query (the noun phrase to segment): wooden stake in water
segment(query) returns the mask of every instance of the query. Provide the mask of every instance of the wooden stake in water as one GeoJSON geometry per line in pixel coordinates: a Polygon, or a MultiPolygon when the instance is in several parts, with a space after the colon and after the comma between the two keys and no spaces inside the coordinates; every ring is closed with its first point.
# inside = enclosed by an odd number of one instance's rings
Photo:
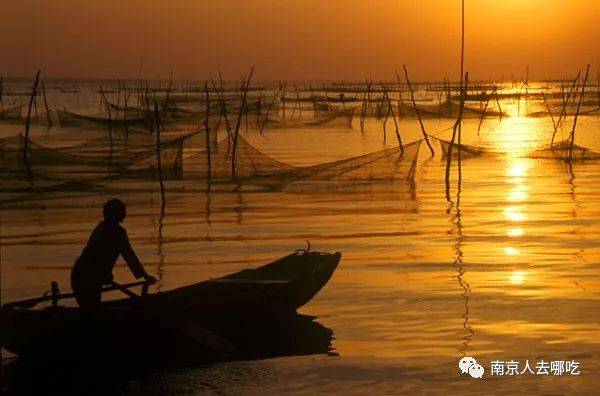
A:
{"type": "Polygon", "coordinates": [[[446,198],[450,203],[450,170],[452,158],[452,152],[458,128],[462,121],[462,109],[464,106],[464,100],[466,95],[463,91],[463,82],[464,60],[465,36],[465,2],[462,0],[461,3],[461,49],[460,72],[460,83],[461,107],[459,110],[459,115],[453,127],[453,131],[447,153],[445,174],[446,190],[446,198]]]}
{"type": "Polygon", "coordinates": [[[480,118],[478,126],[477,134],[479,137],[480,133],[480,130],[483,122],[486,115],[489,104],[490,99],[489,96],[485,95],[487,96],[487,99],[484,106],[483,111],[480,118]]]}
{"type": "Polygon", "coordinates": [[[582,86],[581,93],[577,107],[573,123],[570,139],[569,158],[569,162],[571,162],[573,158],[573,150],[575,134],[578,118],[581,106],[584,99],[585,91],[589,73],[590,65],[588,64],[587,66],[583,84],[582,86]]]}
{"type": "Polygon", "coordinates": [[[205,132],[206,136],[205,141],[205,148],[207,155],[207,180],[211,180],[211,155],[210,138],[209,119],[210,113],[209,115],[210,109],[210,98],[209,94],[208,85],[206,80],[204,86],[206,98],[206,104],[205,127],[205,132]]]}
{"type": "Polygon", "coordinates": [[[397,123],[395,114],[388,94],[387,89],[383,83],[381,83],[383,91],[384,99],[387,100],[388,109],[388,113],[391,113],[395,127],[395,131],[399,146],[400,151],[402,156],[404,153],[404,149],[399,131],[398,125],[397,123]]]}
{"type": "Polygon", "coordinates": [[[46,113],[48,125],[48,127],[52,127],[52,122],[47,100],[44,82],[42,80],[41,84],[44,102],[46,113]]]}
{"type": "Polygon", "coordinates": [[[128,110],[128,103],[130,95],[130,91],[126,89],[124,93],[124,117],[125,137],[126,141],[128,138],[128,124],[127,120],[128,110]]]}
{"type": "Polygon", "coordinates": [[[233,142],[231,162],[231,170],[232,178],[235,179],[236,177],[237,146],[239,134],[239,130],[242,117],[244,111],[246,106],[247,98],[247,94],[249,86],[254,70],[253,66],[245,83],[246,84],[242,84],[241,97],[241,105],[238,114],[236,125],[233,136],[233,142]]]}
{"type": "Polygon", "coordinates": [[[582,71],[578,71],[576,78],[572,82],[571,86],[566,96],[563,101],[563,105],[558,119],[554,128],[553,134],[551,140],[551,145],[550,143],[551,149],[554,144],[555,137],[557,130],[561,123],[566,117],[566,110],[568,103],[569,99],[572,94],[576,84],[580,77],[582,71]]]}
{"type": "Polygon", "coordinates": [[[160,113],[158,108],[158,104],[155,100],[154,105],[154,114],[156,125],[156,148],[157,168],[157,172],[158,176],[161,195],[161,201],[164,205],[165,199],[165,189],[162,174],[161,144],[161,130],[160,123],[161,125],[160,117],[160,113]]]}
{"type": "Polygon", "coordinates": [[[100,90],[104,104],[105,104],[108,117],[109,139],[111,154],[113,149],[112,128],[112,116],[110,108],[110,105],[106,97],[103,89],[100,85],[100,90]]]}
{"type": "Polygon", "coordinates": [[[546,96],[544,92],[542,92],[542,97],[546,108],[551,118],[553,124],[553,128],[556,129],[556,123],[552,112],[547,100],[546,96]]]}
{"type": "MultiPolygon", "coordinates": [[[[597,91],[598,107],[600,110],[600,68],[597,72],[597,91]]],[[[1,90],[1,85],[0,88],[0,102],[1,100],[1,95],[2,97],[1,90]]]]}
{"type": "Polygon", "coordinates": [[[27,115],[25,129],[25,140],[23,148],[23,156],[25,164],[28,166],[29,162],[29,134],[31,117],[32,107],[34,99],[37,94],[37,89],[41,72],[41,70],[38,70],[35,78],[29,102],[27,115]]]}
{"type": "Polygon", "coordinates": [[[432,158],[435,154],[431,144],[428,138],[428,135],[426,131],[422,120],[415,100],[414,93],[412,86],[410,82],[406,66],[403,64],[403,68],[407,84],[410,91],[411,98],[415,112],[417,116],[423,136],[426,143],[431,153],[432,158]]]}
{"type": "Polygon", "coordinates": [[[404,105],[402,96],[402,92],[401,79],[399,74],[397,70],[395,71],[398,87],[398,117],[402,117],[404,105]]]}
{"type": "Polygon", "coordinates": [[[273,94],[273,98],[271,102],[267,108],[266,114],[264,115],[260,128],[260,134],[263,134],[263,131],[267,121],[268,121],[269,115],[277,100],[278,96],[280,92],[280,86],[277,91],[273,94]]]}

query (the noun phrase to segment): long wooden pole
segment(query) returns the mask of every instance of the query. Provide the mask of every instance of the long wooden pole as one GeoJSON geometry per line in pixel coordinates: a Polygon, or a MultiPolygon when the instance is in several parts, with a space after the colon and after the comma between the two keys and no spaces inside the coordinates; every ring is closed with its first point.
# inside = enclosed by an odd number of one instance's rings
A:
{"type": "Polygon", "coordinates": [[[29,136],[30,126],[32,107],[34,99],[37,94],[37,89],[41,72],[41,70],[38,70],[35,78],[29,102],[27,115],[25,129],[25,140],[23,148],[23,155],[26,166],[29,164],[29,136]]]}
{"type": "Polygon", "coordinates": [[[260,134],[263,134],[263,132],[265,125],[268,120],[269,115],[271,111],[277,100],[278,96],[280,92],[280,88],[278,88],[278,90],[274,93],[273,98],[267,109],[266,113],[262,121],[260,128],[260,134]]]}
{"type": "Polygon", "coordinates": [[[241,105],[239,111],[233,138],[233,142],[231,162],[231,170],[232,178],[235,179],[236,177],[237,146],[239,135],[239,130],[242,117],[244,110],[246,106],[247,94],[250,82],[254,71],[254,67],[252,67],[248,77],[246,81],[242,86],[241,101],[241,105]]]}
{"type": "MultiPolygon", "coordinates": [[[[597,72],[597,91],[598,107],[600,110],[600,68],[597,72]]],[[[1,90],[1,86],[0,89],[0,102],[1,100],[1,95],[2,97],[1,90]]]]}
{"type": "Polygon", "coordinates": [[[101,85],[100,89],[102,97],[102,99],[106,107],[106,109],[108,117],[109,140],[111,149],[111,153],[113,148],[112,129],[112,116],[110,108],[110,105],[106,97],[103,89],[101,85]]]}
{"type": "Polygon", "coordinates": [[[554,146],[554,142],[558,127],[559,127],[563,119],[566,118],[566,110],[570,96],[572,95],[574,87],[579,79],[581,74],[581,70],[579,70],[577,75],[575,79],[573,80],[569,90],[566,97],[563,96],[563,105],[558,119],[553,131],[550,147],[554,146]]]}
{"type": "Polygon", "coordinates": [[[391,113],[394,123],[395,127],[395,131],[399,146],[400,151],[402,156],[404,153],[404,148],[396,119],[396,117],[388,94],[387,89],[383,83],[380,85],[382,85],[384,97],[387,101],[388,109],[388,113],[391,113]]]}
{"type": "Polygon", "coordinates": [[[205,85],[204,85],[206,97],[206,104],[205,127],[205,132],[206,136],[205,141],[205,148],[207,155],[207,180],[210,180],[212,172],[211,167],[211,156],[210,137],[209,120],[210,112],[210,99],[208,87],[208,84],[205,80],[205,85]]]}
{"type": "Polygon", "coordinates": [[[569,162],[571,162],[573,158],[573,150],[575,134],[578,118],[581,106],[584,99],[585,91],[589,73],[590,65],[588,64],[587,66],[583,84],[582,86],[581,93],[577,107],[573,123],[570,139],[569,158],[569,162]]]}
{"type": "Polygon", "coordinates": [[[45,86],[44,82],[42,80],[41,84],[44,102],[46,113],[47,117],[48,127],[52,127],[52,122],[47,99],[46,95],[45,86]]]}
{"type": "Polygon", "coordinates": [[[404,105],[403,103],[402,92],[401,79],[399,74],[397,70],[395,71],[398,87],[398,117],[402,117],[403,109],[404,105]]]}
{"type": "Polygon", "coordinates": [[[161,147],[161,127],[160,114],[158,106],[158,102],[154,101],[154,115],[156,122],[156,149],[157,169],[162,202],[164,205],[165,199],[165,189],[163,180],[162,175],[162,170],[161,147]]]}
{"type": "Polygon", "coordinates": [[[404,72],[406,81],[409,88],[414,109],[418,119],[423,136],[431,153],[432,158],[435,153],[431,144],[428,138],[428,135],[426,131],[421,117],[415,100],[414,93],[408,74],[407,69],[405,65],[403,65],[404,72]]]}
{"type": "Polygon", "coordinates": [[[553,124],[553,128],[556,129],[556,121],[555,121],[553,113],[549,105],[545,94],[542,91],[542,97],[546,108],[551,118],[553,124]]]}
{"type": "MultiPolygon", "coordinates": [[[[462,110],[459,110],[459,116],[454,124],[453,131],[448,149],[446,161],[445,180],[446,178],[446,199],[450,202],[449,180],[450,176],[450,170],[452,159],[452,152],[457,132],[462,121],[462,110]]],[[[464,106],[463,81],[464,61],[465,33],[465,2],[462,0],[461,3],[461,50],[460,73],[460,81],[461,107],[464,106]]]]}

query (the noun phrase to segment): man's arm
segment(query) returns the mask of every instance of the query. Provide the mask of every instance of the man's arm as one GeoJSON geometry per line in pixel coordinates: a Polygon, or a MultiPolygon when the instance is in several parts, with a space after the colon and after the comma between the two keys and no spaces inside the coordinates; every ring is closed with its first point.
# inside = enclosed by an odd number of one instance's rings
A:
{"type": "Polygon", "coordinates": [[[123,257],[126,263],[132,272],[136,279],[144,277],[149,277],[139,259],[135,253],[131,245],[126,231],[123,229],[121,244],[120,249],[120,253],[123,257]]]}

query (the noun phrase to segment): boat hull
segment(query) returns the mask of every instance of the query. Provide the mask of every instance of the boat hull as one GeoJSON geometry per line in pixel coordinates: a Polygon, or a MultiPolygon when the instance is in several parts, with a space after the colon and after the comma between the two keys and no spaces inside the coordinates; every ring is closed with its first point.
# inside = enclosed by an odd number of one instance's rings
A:
{"type": "Polygon", "coordinates": [[[0,345],[13,353],[24,356],[54,355],[59,354],[72,356],[82,352],[86,355],[100,353],[108,348],[124,351],[136,356],[143,354],[149,344],[154,346],[153,355],[166,353],[177,355],[191,352],[216,361],[230,355],[235,349],[236,330],[245,327],[244,323],[255,323],[257,318],[265,323],[294,314],[297,309],[307,303],[329,281],[339,262],[341,254],[295,253],[260,268],[241,271],[225,277],[135,299],[114,300],[103,303],[101,309],[93,312],[85,312],[78,308],[62,307],[53,307],[42,309],[19,309],[3,307],[0,311],[0,345]],[[159,354],[157,345],[165,349],[159,354]]]}

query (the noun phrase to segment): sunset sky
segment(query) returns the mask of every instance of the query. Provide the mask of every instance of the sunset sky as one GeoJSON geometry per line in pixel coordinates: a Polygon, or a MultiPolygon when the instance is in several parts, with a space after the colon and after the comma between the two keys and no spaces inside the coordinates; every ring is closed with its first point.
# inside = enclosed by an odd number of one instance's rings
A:
{"type": "MultiPolygon", "coordinates": [[[[258,79],[314,80],[318,79],[359,80],[364,78],[391,79],[404,62],[416,80],[430,80],[445,77],[457,78],[460,49],[460,0],[172,0],[4,0],[0,17],[0,74],[7,76],[30,76],[40,67],[47,77],[137,77],[140,69],[144,78],[167,77],[172,69],[177,78],[202,79],[221,71],[226,78],[236,78],[252,65],[256,67],[258,79]]],[[[600,0],[466,0],[466,68],[475,79],[523,76],[528,64],[533,78],[542,79],[574,74],[588,62],[596,68],[600,60],[600,0]]]]}

